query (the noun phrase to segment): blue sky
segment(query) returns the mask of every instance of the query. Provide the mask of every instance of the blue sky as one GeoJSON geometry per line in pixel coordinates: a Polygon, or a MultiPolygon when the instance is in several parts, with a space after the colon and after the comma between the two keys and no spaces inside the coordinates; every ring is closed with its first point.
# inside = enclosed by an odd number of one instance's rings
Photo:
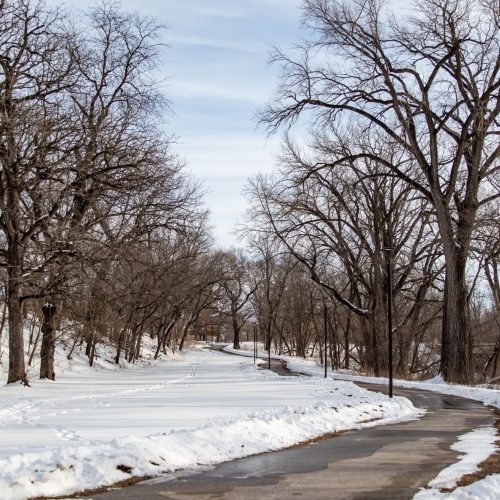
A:
{"type": "MultiPolygon", "coordinates": [[[[272,45],[288,47],[300,39],[300,0],[150,0],[123,0],[119,3],[124,11],[137,11],[143,15],[155,17],[170,28],[165,32],[165,41],[171,46],[165,52],[160,73],[166,80],[166,94],[173,103],[173,115],[167,118],[167,129],[180,137],[175,149],[195,176],[202,181],[207,191],[206,202],[212,214],[211,219],[217,244],[223,246],[237,244],[236,238],[231,235],[246,206],[242,191],[248,177],[260,172],[269,172],[273,166],[273,157],[279,149],[279,137],[268,141],[262,131],[257,131],[253,115],[271,96],[277,82],[277,68],[268,65],[269,52],[272,45]]],[[[70,8],[82,8],[93,3],[89,1],[66,0],[65,5],[70,8]]]]}

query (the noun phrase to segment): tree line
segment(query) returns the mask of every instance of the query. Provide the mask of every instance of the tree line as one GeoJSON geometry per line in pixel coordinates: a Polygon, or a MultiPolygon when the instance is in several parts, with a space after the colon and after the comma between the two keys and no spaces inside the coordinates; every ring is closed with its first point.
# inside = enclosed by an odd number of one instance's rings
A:
{"type": "Polygon", "coordinates": [[[500,163],[500,73],[498,1],[422,0],[408,20],[377,0],[304,0],[303,18],[309,36],[289,52],[276,50],[272,60],[282,68],[275,99],[259,114],[259,121],[271,133],[285,131],[276,173],[250,179],[246,189],[250,207],[242,232],[248,245],[244,250],[216,250],[212,241],[200,188],[171,149],[175,138],[166,133],[162,120],[168,105],[154,71],[160,61],[162,26],[150,19],[101,5],[78,19],[34,0],[0,0],[0,241],[3,305],[0,333],[7,329],[9,340],[9,382],[27,382],[25,365],[40,355],[40,377],[55,379],[54,354],[56,342],[63,342],[70,358],[75,349],[84,349],[92,366],[100,343],[114,348],[116,362],[138,360],[146,337],[155,342],[155,359],[170,350],[182,349],[188,339],[229,332],[236,348],[256,330],[266,349],[282,354],[317,357],[337,369],[357,369],[380,376],[387,372],[387,261],[391,258],[394,307],[395,370],[398,377],[419,378],[442,374],[446,381],[465,383],[496,380],[500,347],[500,163]],[[328,344],[324,345],[325,309],[328,344]]]}
{"type": "Polygon", "coordinates": [[[56,331],[62,320],[79,325],[91,359],[98,333],[116,337],[120,346],[127,345],[127,356],[133,357],[138,345],[138,323],[150,322],[162,333],[173,313],[163,309],[169,290],[185,286],[179,275],[185,266],[195,281],[196,267],[189,264],[207,250],[209,239],[200,188],[171,150],[173,138],[165,132],[161,117],[168,105],[155,74],[162,47],[159,36],[163,27],[153,20],[119,11],[115,6],[97,6],[79,18],[35,0],[5,0],[0,2],[0,244],[0,252],[9,340],[9,383],[20,381],[26,383],[24,321],[29,310],[37,310],[41,319],[41,376],[54,379],[54,346],[56,331]],[[124,339],[125,324],[131,333],[124,339]],[[112,314],[118,321],[109,322],[112,314]]]}
{"type": "MultiPolygon", "coordinates": [[[[447,382],[471,383],[474,379],[474,341],[472,305],[475,295],[489,290],[498,314],[498,240],[500,184],[500,96],[499,1],[423,0],[415,4],[409,17],[391,11],[391,4],[376,0],[304,0],[302,17],[309,36],[291,52],[276,50],[273,59],[282,69],[275,99],[261,113],[260,120],[270,133],[286,130],[279,174],[255,179],[250,186],[254,220],[260,220],[256,228],[274,235],[291,254],[308,269],[313,279],[331,299],[340,304],[359,322],[366,343],[367,366],[377,374],[387,369],[384,278],[385,249],[392,248],[397,319],[395,334],[416,346],[439,317],[440,371],[447,382]],[[292,138],[294,124],[302,124],[301,137],[292,138]]],[[[401,368],[403,372],[409,345],[401,345],[401,368]]],[[[493,363],[496,367],[499,340],[493,363]]]]}

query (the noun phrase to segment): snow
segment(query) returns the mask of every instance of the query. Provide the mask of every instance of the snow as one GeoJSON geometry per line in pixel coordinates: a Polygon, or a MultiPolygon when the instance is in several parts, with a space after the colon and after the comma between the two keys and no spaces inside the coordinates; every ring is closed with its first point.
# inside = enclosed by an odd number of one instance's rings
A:
{"type": "Polygon", "coordinates": [[[429,484],[430,489],[424,489],[414,496],[414,500],[451,499],[475,499],[479,500],[496,499],[500,498],[500,474],[493,474],[468,486],[457,488],[457,483],[462,476],[479,470],[478,465],[492,454],[500,451],[496,444],[496,429],[491,427],[476,429],[459,437],[459,441],[450,447],[454,450],[464,454],[459,457],[459,461],[444,469],[429,484]],[[455,488],[452,492],[442,493],[439,489],[455,488]]]}
{"type": "MultiPolygon", "coordinates": [[[[500,474],[493,474],[466,487],[456,487],[458,480],[464,475],[476,472],[480,463],[493,453],[500,453],[500,449],[496,444],[498,438],[496,429],[488,427],[476,429],[462,436],[450,448],[463,454],[456,463],[442,470],[438,476],[429,483],[429,488],[421,490],[413,499],[418,500],[439,500],[443,499],[470,500],[498,500],[500,496],[500,474]],[[442,493],[441,488],[455,488],[452,492],[442,493]]],[[[440,376],[427,381],[419,382],[400,380],[394,380],[394,387],[408,387],[464,397],[480,401],[489,405],[500,407],[500,390],[450,384],[446,384],[440,376]]],[[[314,376],[324,376],[324,367],[317,364],[316,360],[293,357],[272,355],[272,358],[285,361],[289,369],[296,372],[314,376]]],[[[343,370],[341,371],[328,371],[329,379],[355,381],[385,385],[388,378],[360,376],[343,370]]],[[[242,343],[242,350],[235,350],[228,346],[224,348],[225,351],[247,357],[253,357],[253,343],[242,343]]],[[[267,352],[259,345],[258,354],[260,359],[267,359],[267,352]]]]}
{"type": "Polygon", "coordinates": [[[55,382],[38,380],[32,375],[33,386],[29,388],[17,384],[0,387],[0,490],[4,500],[44,495],[62,495],[123,480],[132,476],[159,475],[181,469],[196,469],[247,455],[285,448],[327,433],[417,418],[423,412],[414,408],[409,399],[398,397],[393,399],[359,388],[351,382],[311,377],[281,377],[271,372],[257,369],[250,360],[195,348],[183,356],[172,357],[126,369],[117,369],[103,356],[95,368],[86,367],[76,352],[74,361],[67,363],[55,382]]]}
{"type": "MultiPolygon", "coordinates": [[[[426,381],[410,381],[398,379],[393,380],[394,387],[414,388],[424,390],[463,397],[483,402],[485,404],[494,406],[500,409],[500,390],[454,384],[445,383],[442,378],[439,376],[426,381]]],[[[324,367],[319,365],[315,359],[273,355],[272,358],[284,360],[292,371],[309,375],[320,376],[324,376],[324,367]]],[[[388,379],[383,377],[362,376],[346,370],[332,371],[328,368],[328,377],[333,379],[384,385],[388,385],[388,379]]],[[[248,357],[253,356],[253,344],[249,342],[241,344],[242,350],[235,350],[228,346],[223,350],[233,353],[248,357]]],[[[262,359],[267,359],[267,352],[262,349],[262,344],[259,347],[259,357],[262,359]]]]}

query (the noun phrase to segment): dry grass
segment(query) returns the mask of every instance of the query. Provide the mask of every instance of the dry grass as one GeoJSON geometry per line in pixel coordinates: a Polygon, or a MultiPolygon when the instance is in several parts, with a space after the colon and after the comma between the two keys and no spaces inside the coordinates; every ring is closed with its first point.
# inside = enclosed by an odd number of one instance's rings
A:
{"type": "Polygon", "coordinates": [[[134,476],[118,482],[113,484],[85,490],[72,494],[68,494],[60,496],[49,496],[33,497],[28,500],[61,500],[71,498],[78,498],[85,497],[97,494],[104,493],[112,489],[127,487],[152,478],[152,476],[134,476]]]}
{"type": "Polygon", "coordinates": [[[317,437],[294,444],[279,451],[290,449],[293,449],[302,447],[319,442],[339,437],[351,430],[342,430],[344,431],[333,432],[321,435],[317,437]]]}

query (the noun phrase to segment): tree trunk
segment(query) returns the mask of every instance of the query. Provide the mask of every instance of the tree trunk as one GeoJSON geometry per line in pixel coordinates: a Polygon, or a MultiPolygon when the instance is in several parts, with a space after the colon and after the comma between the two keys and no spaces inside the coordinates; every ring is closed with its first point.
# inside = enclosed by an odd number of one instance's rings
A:
{"type": "Polygon", "coordinates": [[[33,344],[31,352],[29,355],[28,364],[28,366],[31,366],[33,361],[34,355],[35,355],[39,340],[39,339],[41,332],[41,328],[38,324],[38,330],[34,341],[33,344]]]}
{"type": "Polygon", "coordinates": [[[89,367],[93,367],[94,362],[95,358],[95,352],[97,341],[97,336],[95,332],[96,331],[94,331],[92,336],[90,349],[89,352],[89,367]]]}
{"type": "Polygon", "coordinates": [[[471,382],[471,360],[470,353],[472,349],[471,338],[468,317],[468,297],[465,279],[465,265],[454,256],[446,258],[446,270],[441,352],[441,372],[445,381],[454,383],[467,384],[471,382]]]}
{"type": "Polygon", "coordinates": [[[141,330],[136,340],[135,347],[133,354],[132,362],[135,363],[135,360],[139,359],[140,355],[141,343],[144,332],[141,330]]]}
{"type": "Polygon", "coordinates": [[[26,385],[28,385],[25,366],[24,352],[23,323],[21,296],[20,271],[17,256],[9,252],[10,260],[15,261],[8,268],[8,281],[7,292],[8,314],[9,338],[9,371],[7,383],[14,383],[20,381],[26,385]]]}
{"type": "MultiPolygon", "coordinates": [[[[72,359],[72,354],[77,344],[80,339],[81,335],[81,333],[78,333],[74,340],[72,344],[72,346],[67,356],[67,359],[70,360],[72,359]]],[[[81,346],[81,343],[80,344],[81,346]]]]}
{"type": "Polygon", "coordinates": [[[172,326],[168,328],[168,331],[164,334],[162,342],[162,351],[165,356],[167,354],[166,350],[167,346],[167,342],[172,331],[174,324],[172,324],[172,326]]]}
{"type": "Polygon", "coordinates": [[[466,282],[466,267],[474,221],[476,217],[477,205],[475,201],[474,189],[470,188],[466,201],[459,207],[455,223],[452,218],[449,207],[442,200],[440,191],[434,197],[434,203],[440,235],[444,251],[445,265],[445,277],[440,371],[447,382],[466,384],[470,383],[472,372],[471,368],[472,340],[470,332],[468,294],[466,282]]]}
{"type": "Polygon", "coordinates": [[[118,338],[116,353],[115,358],[115,362],[118,366],[120,359],[122,350],[127,337],[128,328],[129,326],[129,321],[121,331],[118,338]]]}
{"type": "Polygon", "coordinates": [[[264,347],[265,351],[269,351],[271,348],[271,340],[270,329],[268,329],[268,326],[266,322],[266,327],[263,329],[262,330],[259,326],[259,331],[262,332],[263,330],[264,334],[264,339],[263,337],[264,347]]]}
{"type": "Polygon", "coordinates": [[[90,362],[92,346],[93,342],[93,333],[88,333],[88,331],[85,335],[86,348],[85,349],[85,355],[89,358],[89,362],[90,362]]]}
{"type": "Polygon", "coordinates": [[[7,317],[7,303],[5,302],[3,302],[2,317],[0,323],[0,340],[1,342],[3,332],[7,317]]]}
{"type": "Polygon", "coordinates": [[[155,354],[154,359],[156,360],[158,357],[161,349],[163,348],[163,353],[166,354],[166,343],[169,335],[176,323],[179,315],[176,311],[172,316],[168,325],[164,323],[159,326],[157,334],[158,338],[157,348],[155,354]]]}
{"type": "Polygon", "coordinates": [[[191,318],[190,319],[186,324],[183,329],[182,337],[180,342],[179,345],[179,350],[182,351],[183,349],[184,344],[188,334],[189,328],[191,325],[197,321],[198,316],[197,315],[195,319],[191,318]]]}
{"type": "Polygon", "coordinates": [[[233,344],[233,348],[236,349],[240,349],[240,327],[239,327],[237,319],[235,315],[233,315],[233,321],[232,319],[234,335],[233,344]]]}
{"type": "Polygon", "coordinates": [[[55,380],[54,363],[55,341],[55,327],[56,305],[48,301],[42,308],[43,317],[41,330],[42,334],[41,359],[40,370],[40,379],[46,379],[55,380]]]}
{"type": "Polygon", "coordinates": [[[381,366],[380,351],[379,338],[377,326],[377,322],[372,320],[369,327],[371,333],[370,356],[369,356],[371,368],[375,376],[377,377],[381,376],[381,366]]]}

